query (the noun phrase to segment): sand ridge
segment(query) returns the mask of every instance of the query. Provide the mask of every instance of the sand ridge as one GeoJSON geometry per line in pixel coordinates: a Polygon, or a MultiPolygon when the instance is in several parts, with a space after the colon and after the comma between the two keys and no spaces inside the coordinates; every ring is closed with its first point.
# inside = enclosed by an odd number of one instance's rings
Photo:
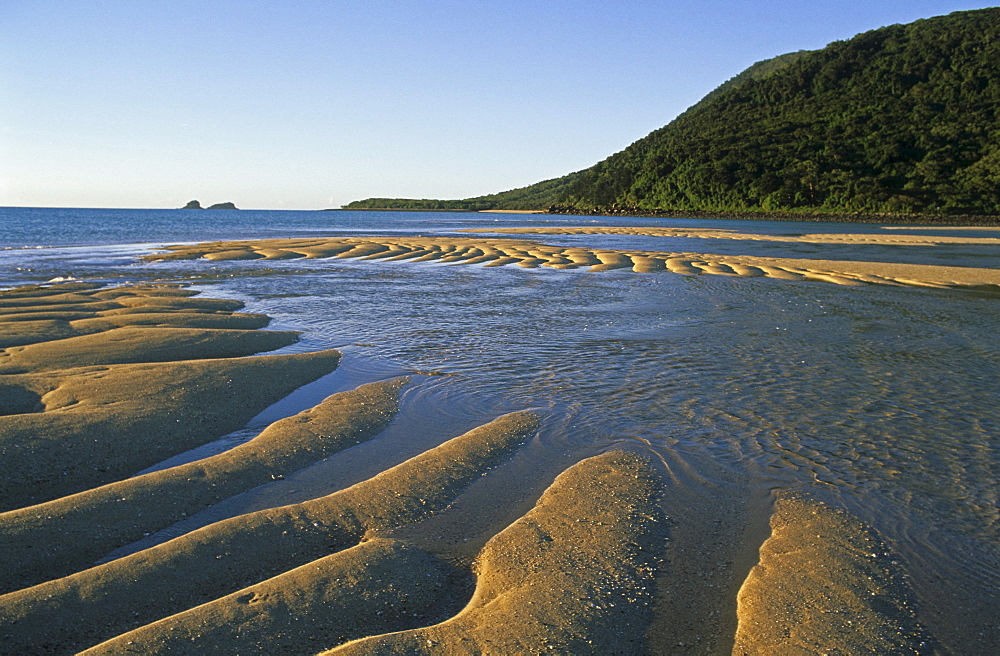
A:
{"type": "Polygon", "coordinates": [[[374,538],[350,548],[328,555],[241,590],[128,632],[81,652],[87,655],[133,653],[205,654],[210,653],[246,654],[251,653],[310,654],[351,639],[418,626],[439,615],[442,608],[449,608],[453,596],[462,594],[462,578],[448,562],[413,545],[388,538],[374,538]]]}
{"type": "Polygon", "coordinates": [[[0,631],[8,648],[21,653],[31,652],[34,645],[45,644],[58,653],[73,652],[243,588],[332,553],[354,546],[377,532],[417,520],[444,508],[467,486],[504,459],[537,430],[538,419],[529,412],[508,414],[340,492],[306,502],[255,512],[219,522],[129,556],[63,578],[0,596],[0,631]]]}
{"type": "Polygon", "coordinates": [[[738,592],[738,626],[733,653],[742,655],[787,653],[900,654],[928,654],[936,652],[933,639],[916,621],[914,597],[892,553],[873,530],[846,513],[806,498],[784,497],[778,500],[771,521],[772,534],[760,548],[760,559],[738,592]]]}
{"type": "Polygon", "coordinates": [[[358,638],[362,639],[327,653],[533,653],[544,649],[560,653],[639,653],[652,596],[652,579],[656,555],[664,544],[665,524],[654,497],[659,486],[655,475],[642,458],[617,451],[582,461],[559,476],[529,513],[492,538],[480,553],[475,566],[478,582],[471,601],[451,618],[440,614],[465,596],[454,566],[406,542],[378,537],[202,605],[125,633],[83,653],[112,654],[132,649],[144,653],[195,653],[203,649],[232,653],[275,651],[288,654],[315,654],[321,646],[331,647],[358,638]]]}
{"type": "Polygon", "coordinates": [[[0,577],[0,592],[7,592],[79,571],[116,549],[169,526],[225,498],[283,476],[377,435],[389,422],[397,410],[398,394],[407,379],[397,379],[365,385],[327,398],[317,406],[271,424],[252,440],[219,454],[187,464],[131,478],[44,503],[0,514],[0,540],[7,565],[0,577]]]}
{"type": "MultiPolygon", "coordinates": [[[[148,261],[187,259],[232,260],[281,259],[356,259],[386,261],[434,262],[444,264],[476,264],[486,267],[514,265],[526,268],[583,269],[593,272],[621,269],[642,273],[664,272],[688,275],[722,275],[736,277],[766,277],[786,280],[827,282],[848,286],[860,286],[868,284],[941,288],[1000,287],[1000,268],[987,268],[751,256],[604,249],[579,246],[565,247],[548,245],[529,240],[486,237],[332,237],[328,238],[220,242],[167,247],[168,252],[145,256],[148,261]]],[[[596,232],[592,234],[627,234],[596,232]]]]}
{"type": "MultiPolygon", "coordinates": [[[[181,653],[394,654],[537,653],[644,654],[653,623],[673,620],[653,613],[657,585],[686,590],[668,564],[684,557],[669,540],[670,496],[660,472],[641,456],[615,451],[583,460],[562,472],[524,516],[489,538],[473,563],[436,549],[422,522],[450,509],[463,494],[537,435],[542,418],[529,410],[506,414],[347,488],[311,500],[231,517],[118,559],[93,566],[108,551],[259,483],[276,478],[377,436],[395,414],[405,378],[378,382],[333,395],[314,407],[271,424],[255,438],[216,456],[135,477],[135,471],[241,426],[266,405],[338,366],[336,352],[221,358],[217,349],[249,348],[237,335],[254,331],[227,322],[267,323],[257,315],[236,316],[240,303],[198,298],[176,287],[104,288],[73,283],[0,292],[0,324],[49,326],[36,340],[6,347],[9,365],[0,376],[0,446],[5,470],[0,482],[0,556],[8,566],[0,607],[0,650],[4,653],[181,653]],[[204,331],[222,331],[224,338],[202,340],[204,331]]],[[[863,652],[924,653],[935,643],[916,620],[916,607],[892,555],[874,531],[842,511],[803,498],[780,497],[757,565],[740,589],[735,653],[863,652]]],[[[225,257],[378,257],[479,264],[671,270],[667,260],[635,252],[556,248],[524,241],[433,241],[379,243],[354,237],[349,241],[286,240],[294,250],[225,245],[225,257]]],[[[672,264],[696,272],[740,275],[740,263],[694,260],[672,264]]]]}
{"type": "Polygon", "coordinates": [[[87,335],[125,326],[152,326],[188,328],[252,330],[265,327],[271,321],[265,315],[234,312],[242,307],[242,303],[223,299],[191,298],[196,293],[170,285],[148,285],[111,289],[88,283],[65,283],[55,286],[35,286],[0,292],[0,348],[5,348],[87,335]]]}
{"type": "Polygon", "coordinates": [[[477,557],[478,584],[472,600],[457,616],[437,625],[363,639],[326,652],[324,656],[344,654],[464,654],[487,653],[635,654],[644,652],[644,629],[648,621],[656,557],[664,546],[666,534],[663,513],[655,502],[658,483],[648,464],[634,454],[611,452],[579,462],[558,476],[531,511],[491,539],[477,557]]]}
{"type": "Polygon", "coordinates": [[[298,333],[225,327],[227,323],[267,323],[258,315],[234,316],[243,303],[223,299],[193,298],[193,293],[170,286],[152,285],[106,289],[80,283],[0,292],[0,335],[25,334],[23,327],[35,328],[35,321],[21,321],[24,315],[37,315],[36,307],[57,314],[72,306],[74,319],[49,319],[51,330],[34,335],[32,342],[0,350],[0,456],[4,469],[0,482],[0,511],[32,505],[122,479],[175,454],[210,441],[239,428],[260,411],[305,384],[335,369],[340,357],[336,351],[283,355],[242,357],[295,342],[298,333]],[[130,317],[140,317],[140,324],[130,324],[130,317]],[[206,321],[216,327],[202,328],[206,321]]]}

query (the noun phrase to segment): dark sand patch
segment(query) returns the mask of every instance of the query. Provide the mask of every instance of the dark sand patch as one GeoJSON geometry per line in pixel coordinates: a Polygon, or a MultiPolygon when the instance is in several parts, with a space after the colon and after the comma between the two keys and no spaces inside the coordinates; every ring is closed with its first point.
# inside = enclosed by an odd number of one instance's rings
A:
{"type": "Polygon", "coordinates": [[[847,514],[820,503],[794,498],[781,498],[771,519],[772,534],[760,548],[760,561],[751,572],[738,594],[738,626],[733,654],[918,654],[935,652],[929,634],[917,623],[913,596],[891,552],[872,529],[847,514]]]}
{"type": "Polygon", "coordinates": [[[270,425],[258,437],[223,453],[191,463],[135,477],[44,503],[0,514],[0,542],[7,567],[0,574],[0,592],[6,592],[67,575],[86,568],[115,549],[175,523],[223,499],[281,477],[376,435],[388,424],[397,410],[398,394],[406,379],[370,384],[328,397],[319,405],[270,425]]]}
{"type": "Polygon", "coordinates": [[[652,594],[655,559],[665,544],[664,518],[654,499],[658,485],[649,466],[636,456],[616,451],[582,461],[561,474],[529,513],[490,540],[478,557],[478,584],[472,600],[457,616],[437,625],[360,640],[332,650],[325,654],[524,654],[547,653],[574,654],[634,654],[643,652],[652,594]]]}
{"type": "Polygon", "coordinates": [[[446,507],[461,491],[517,449],[537,429],[538,420],[532,413],[508,414],[343,491],[303,503],[261,511],[218,522],[168,542],[73,575],[0,596],[0,633],[11,653],[30,653],[45,650],[63,654],[81,650],[136,628],[211,601],[361,542],[365,537],[425,517],[446,507]]]}

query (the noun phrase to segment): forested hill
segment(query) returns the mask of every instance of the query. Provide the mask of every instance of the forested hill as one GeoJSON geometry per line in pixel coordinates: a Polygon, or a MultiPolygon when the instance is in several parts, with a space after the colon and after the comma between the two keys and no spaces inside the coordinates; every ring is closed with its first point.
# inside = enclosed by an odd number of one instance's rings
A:
{"type": "Polygon", "coordinates": [[[461,201],[375,199],[349,204],[347,208],[388,207],[431,209],[540,209],[557,204],[581,209],[621,207],[652,210],[872,212],[1000,215],[1000,7],[952,14],[871,31],[816,51],[793,53],[759,63],[724,84],[667,125],[589,169],[520,189],[461,201]]]}

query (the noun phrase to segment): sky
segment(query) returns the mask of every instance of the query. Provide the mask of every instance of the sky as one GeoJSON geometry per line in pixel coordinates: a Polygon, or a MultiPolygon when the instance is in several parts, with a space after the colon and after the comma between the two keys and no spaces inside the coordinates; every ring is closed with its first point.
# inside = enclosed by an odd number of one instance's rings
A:
{"type": "Polygon", "coordinates": [[[171,208],[197,198],[204,205],[227,201],[248,209],[323,209],[369,197],[464,198],[512,189],[588,167],[664,125],[717,86],[759,60],[802,49],[815,49],[877,27],[991,5],[961,0],[423,0],[1,0],[0,5],[0,206],[171,208]]]}

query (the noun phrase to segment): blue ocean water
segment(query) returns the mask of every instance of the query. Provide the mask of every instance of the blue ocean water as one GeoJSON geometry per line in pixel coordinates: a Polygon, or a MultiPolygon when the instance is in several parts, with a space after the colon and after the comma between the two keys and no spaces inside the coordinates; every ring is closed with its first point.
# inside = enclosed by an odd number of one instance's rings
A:
{"type": "MultiPolygon", "coordinates": [[[[271,327],[303,331],[302,341],[289,349],[339,348],[345,355],[340,369],[259,421],[264,423],[357,383],[405,374],[414,381],[404,396],[400,417],[382,438],[266,488],[230,500],[184,529],[229,514],[310,497],[363,478],[511,409],[535,408],[545,419],[539,438],[470,493],[468,502],[434,520],[440,533],[493,530],[521,512],[561,468],[583,457],[618,447],[645,453],[662,467],[674,546],[695,553],[693,571],[727,562],[734,578],[699,594],[720,596],[705,607],[721,607],[755,557],[757,545],[743,536],[766,533],[769,502],[779,492],[804,492],[847,509],[876,527],[898,551],[927,610],[923,619],[956,653],[978,653],[982,645],[1000,643],[995,609],[1000,608],[1000,345],[1000,296],[987,292],[874,286],[852,287],[761,278],[463,266],[429,263],[335,260],[142,262],[139,257],[166,244],[216,240],[330,235],[445,234],[464,228],[553,225],[652,225],[733,229],[760,234],[869,233],[883,229],[872,225],[452,213],[127,210],[0,208],[0,287],[72,279],[114,283],[161,281],[180,283],[212,296],[238,299],[275,319],[271,327]]],[[[1000,254],[993,246],[945,245],[931,246],[833,245],[681,238],[525,235],[540,242],[677,251],[1000,267],[1000,254]]],[[[961,231],[961,236],[998,236],[995,231],[961,231]]],[[[926,234],[957,234],[928,228],[926,234]]]]}

